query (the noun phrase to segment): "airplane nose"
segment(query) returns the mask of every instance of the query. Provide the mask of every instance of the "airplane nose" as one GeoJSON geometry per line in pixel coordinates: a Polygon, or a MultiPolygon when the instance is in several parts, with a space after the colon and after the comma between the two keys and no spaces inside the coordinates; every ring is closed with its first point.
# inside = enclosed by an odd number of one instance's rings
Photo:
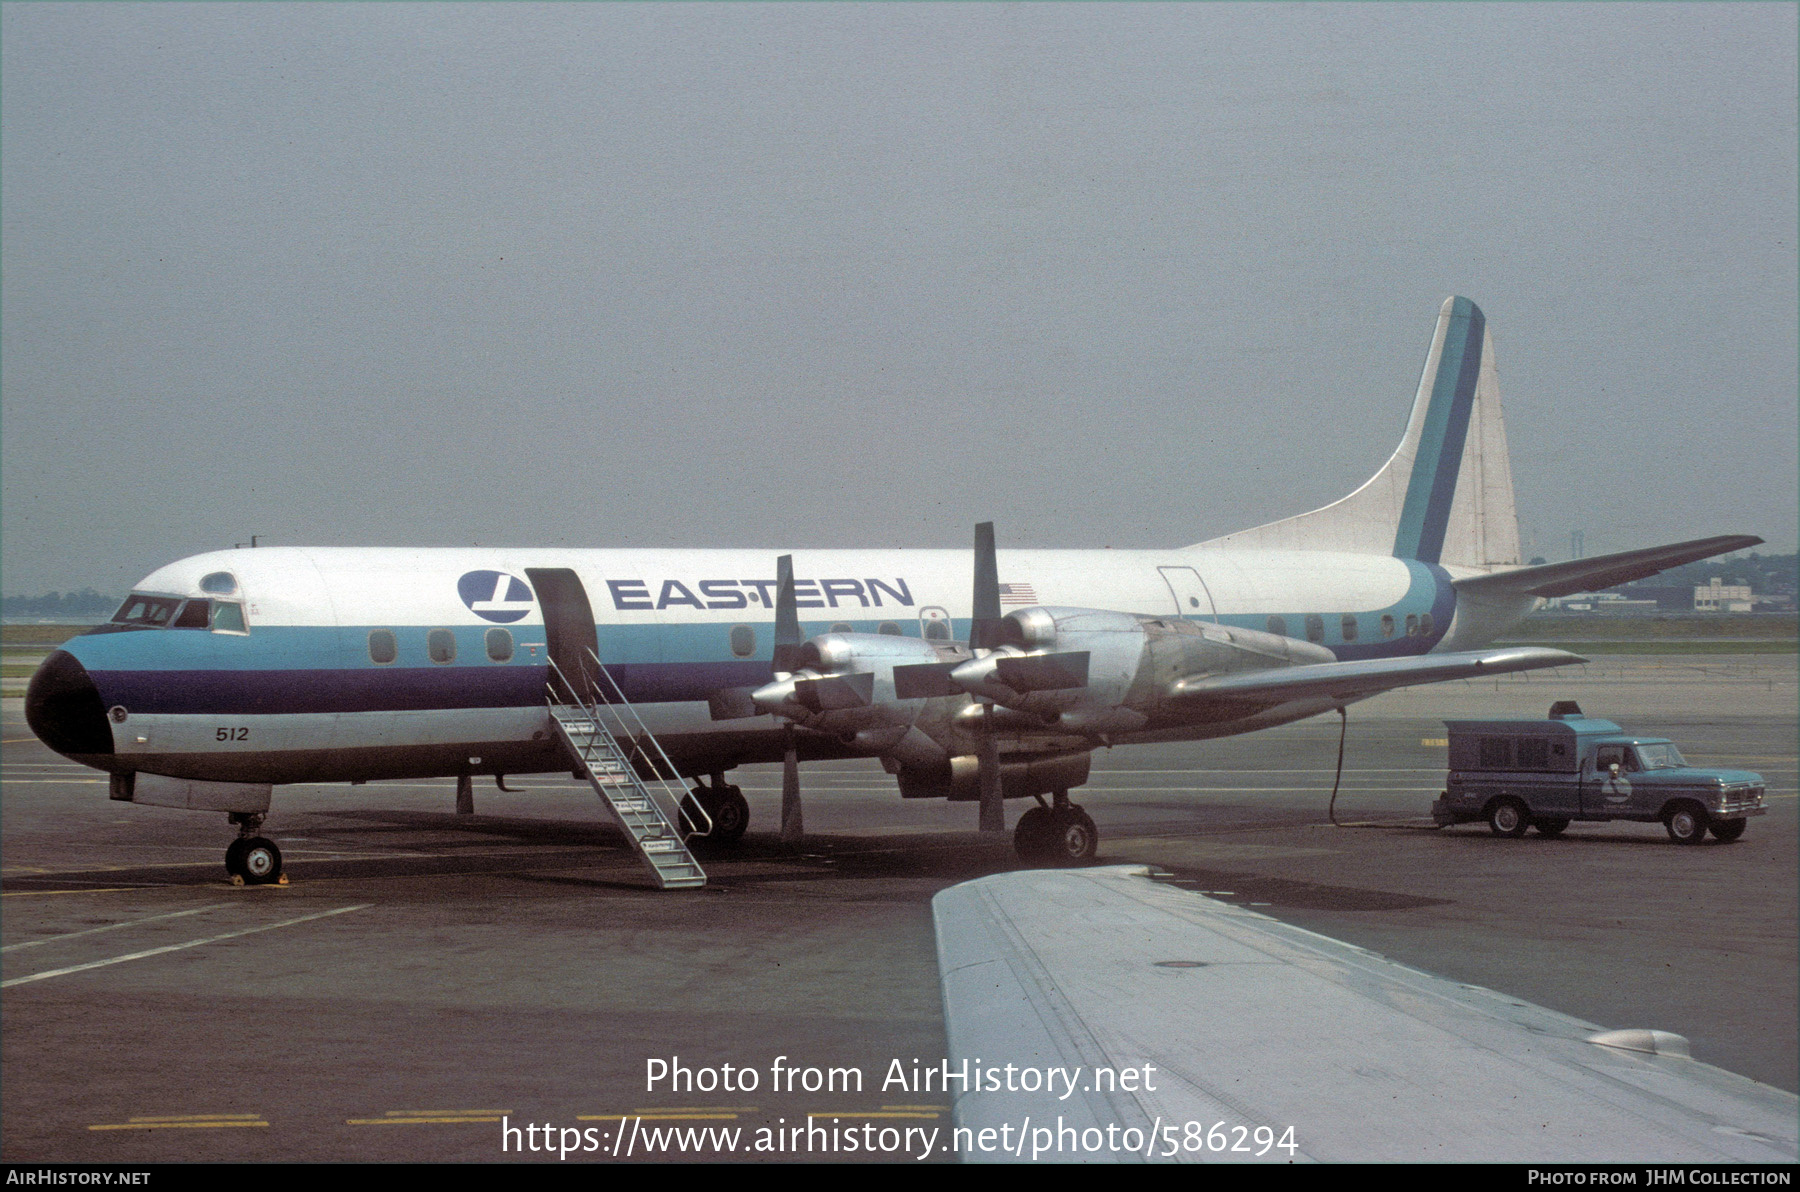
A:
{"type": "Polygon", "coordinates": [[[82,663],[66,650],[56,650],[49,655],[31,679],[26,695],[25,710],[29,728],[49,747],[66,756],[109,754],[113,753],[113,740],[106,711],[97,688],[82,663]]]}

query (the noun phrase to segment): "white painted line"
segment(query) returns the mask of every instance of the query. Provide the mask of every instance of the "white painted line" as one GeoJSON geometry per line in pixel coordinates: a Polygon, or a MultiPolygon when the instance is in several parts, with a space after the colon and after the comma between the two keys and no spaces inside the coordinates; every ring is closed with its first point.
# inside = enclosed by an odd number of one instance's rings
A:
{"type": "Polygon", "coordinates": [[[56,942],[77,937],[126,928],[152,922],[203,913],[229,904],[215,904],[208,906],[111,924],[8,945],[0,947],[0,953],[56,942]]]}
{"type": "Polygon", "coordinates": [[[0,990],[27,983],[80,972],[189,948],[367,908],[374,904],[358,904],[265,925],[230,932],[215,936],[152,949],[16,978],[0,982],[0,990]]]}

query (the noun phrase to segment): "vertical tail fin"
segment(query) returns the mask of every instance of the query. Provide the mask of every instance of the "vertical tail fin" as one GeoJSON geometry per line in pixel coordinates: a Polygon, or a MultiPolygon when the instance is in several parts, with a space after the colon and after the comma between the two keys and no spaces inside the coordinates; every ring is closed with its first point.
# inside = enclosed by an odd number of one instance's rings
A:
{"type": "Polygon", "coordinates": [[[1481,310],[1467,298],[1451,297],[1442,304],[1411,414],[1400,445],[1378,473],[1349,496],[1320,509],[1198,544],[1203,547],[1330,550],[1389,555],[1431,563],[1485,566],[1519,563],[1517,522],[1491,334],[1481,310]]]}

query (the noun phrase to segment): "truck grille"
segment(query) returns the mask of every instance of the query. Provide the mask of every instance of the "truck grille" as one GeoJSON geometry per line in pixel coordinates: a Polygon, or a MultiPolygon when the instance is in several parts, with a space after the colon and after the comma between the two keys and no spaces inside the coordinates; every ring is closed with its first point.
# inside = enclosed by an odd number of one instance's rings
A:
{"type": "Polygon", "coordinates": [[[1720,810],[1726,812],[1753,810],[1763,806],[1765,789],[1762,785],[1745,785],[1725,787],[1722,793],[1720,810]]]}

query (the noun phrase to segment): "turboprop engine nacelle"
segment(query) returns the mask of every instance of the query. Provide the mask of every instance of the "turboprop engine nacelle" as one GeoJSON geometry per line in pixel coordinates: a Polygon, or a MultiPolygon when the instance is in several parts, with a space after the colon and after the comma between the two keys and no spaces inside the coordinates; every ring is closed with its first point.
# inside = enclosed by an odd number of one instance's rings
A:
{"type": "Polygon", "coordinates": [[[912,665],[953,666],[971,657],[965,648],[915,638],[885,634],[831,633],[811,638],[801,646],[800,667],[752,692],[750,698],[759,712],[775,714],[812,730],[833,733],[879,754],[908,736],[905,732],[917,715],[923,700],[896,694],[894,668],[912,665]]]}
{"type": "Polygon", "coordinates": [[[1048,727],[1096,734],[1141,729],[1156,715],[1175,682],[1184,678],[1337,660],[1326,648],[1279,635],[1213,624],[1092,609],[1039,607],[1015,611],[1002,619],[1003,644],[948,671],[948,683],[972,695],[1035,717],[1048,727]]]}

